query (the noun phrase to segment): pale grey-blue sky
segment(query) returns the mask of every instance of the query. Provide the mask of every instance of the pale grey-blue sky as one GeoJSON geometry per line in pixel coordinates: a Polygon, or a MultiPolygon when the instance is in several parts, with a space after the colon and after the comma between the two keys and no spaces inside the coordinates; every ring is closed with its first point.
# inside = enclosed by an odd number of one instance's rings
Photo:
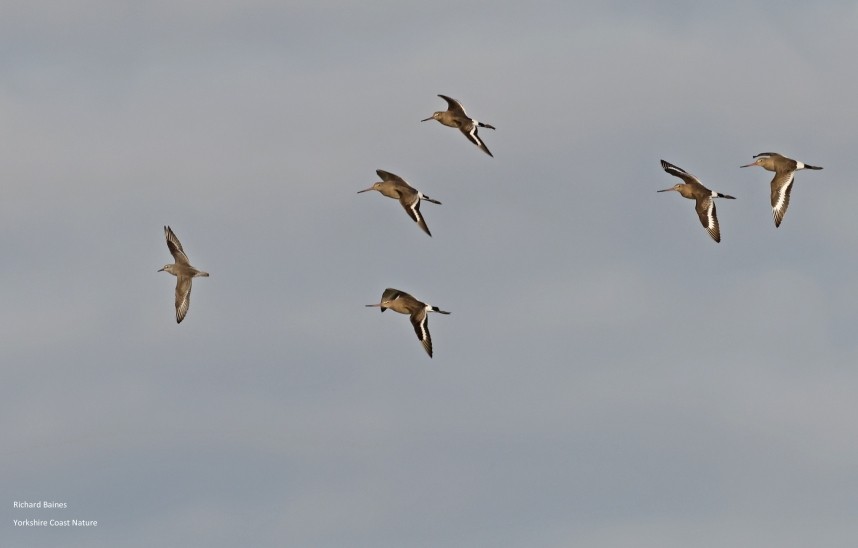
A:
{"type": "Polygon", "coordinates": [[[853,545],[858,446],[855,428],[856,224],[849,210],[858,197],[851,172],[857,81],[849,69],[857,51],[858,9],[834,1],[784,11],[776,3],[687,5],[683,3],[401,4],[243,2],[122,4],[93,1],[62,5],[7,2],[0,27],[0,107],[5,135],[0,149],[5,181],[0,210],[3,298],[0,343],[4,366],[0,421],[8,437],[0,454],[6,499],[66,500],[77,516],[102,522],[97,530],[24,530],[7,524],[26,515],[9,508],[2,536],[24,546],[140,546],[594,546],[853,545]],[[688,201],[654,192],[675,183],[657,164],[664,157],[738,200],[718,203],[723,243],[711,243],[688,201]],[[771,223],[767,171],[737,168],[768,149],[826,168],[798,174],[789,212],[779,230],[771,223]],[[401,175],[444,205],[423,208],[435,237],[424,236],[393,202],[355,193],[373,182],[378,167],[401,175]],[[426,357],[405,317],[365,310],[390,285],[454,312],[430,318],[436,358],[426,357]],[[195,282],[191,310],[179,327],[172,317],[173,278],[154,272],[170,258],[161,232],[171,224],[195,265],[213,274],[195,282]],[[460,99],[470,114],[499,128],[481,133],[496,158],[488,158],[454,130],[418,121],[444,106],[438,92],[460,99]]]}

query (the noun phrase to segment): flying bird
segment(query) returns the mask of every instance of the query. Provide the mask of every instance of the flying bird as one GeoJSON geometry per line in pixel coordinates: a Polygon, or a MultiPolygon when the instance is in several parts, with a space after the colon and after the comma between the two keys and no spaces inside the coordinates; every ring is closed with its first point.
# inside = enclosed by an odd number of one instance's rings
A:
{"type": "Polygon", "coordinates": [[[683,180],[684,182],[667,189],[660,190],[657,192],[676,191],[686,198],[695,200],[695,208],[701,222],[715,242],[720,242],[720,231],[714,201],[716,197],[731,199],[735,199],[734,197],[709,190],[694,176],[680,168],[661,159],[661,165],[666,172],[683,180]]]}
{"type": "Polygon", "coordinates": [[[448,110],[434,112],[432,116],[420,121],[422,122],[434,119],[438,121],[445,126],[458,128],[469,140],[490,156],[494,157],[478,135],[478,127],[481,127],[495,130],[494,126],[480,122],[468,116],[463,106],[456,100],[441,94],[437,95],[448,103],[448,110]]]}
{"type": "Polygon", "coordinates": [[[176,320],[178,324],[183,320],[189,309],[192,278],[197,277],[208,277],[209,273],[201,271],[190,265],[189,260],[182,247],[180,242],[169,226],[165,226],[164,229],[167,245],[176,263],[166,265],[157,272],[165,271],[177,277],[177,282],[175,293],[176,320]]]}
{"type": "Polygon", "coordinates": [[[435,306],[427,304],[416,299],[406,292],[391,288],[387,288],[383,292],[380,303],[365,305],[369,307],[380,307],[382,313],[388,308],[402,314],[408,314],[415,331],[425,350],[431,358],[433,354],[433,350],[431,338],[428,328],[428,312],[434,312],[445,314],[450,314],[450,312],[444,311],[435,306]]]}
{"type": "Polygon", "coordinates": [[[823,168],[805,164],[773,152],[764,152],[754,156],[755,161],[742,167],[760,166],[769,171],[776,172],[771,182],[771,203],[773,216],[776,227],[780,225],[788,207],[795,172],[802,169],[820,170],[823,168]]]}
{"type": "Polygon", "coordinates": [[[383,181],[374,183],[371,187],[357,192],[361,193],[373,190],[377,190],[383,195],[390,198],[397,199],[408,214],[427,235],[432,236],[425,221],[420,211],[420,203],[422,199],[440,205],[440,202],[429,197],[412,187],[403,179],[397,175],[380,169],[375,171],[383,181]]]}

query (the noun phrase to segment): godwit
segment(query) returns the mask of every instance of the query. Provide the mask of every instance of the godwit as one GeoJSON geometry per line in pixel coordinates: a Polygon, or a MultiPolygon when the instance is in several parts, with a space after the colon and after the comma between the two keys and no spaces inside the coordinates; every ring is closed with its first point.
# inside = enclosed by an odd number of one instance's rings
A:
{"type": "Polygon", "coordinates": [[[446,314],[450,314],[450,312],[440,310],[439,308],[422,302],[416,299],[409,294],[393,288],[388,288],[383,291],[380,303],[365,305],[369,307],[380,307],[382,313],[388,308],[400,313],[410,315],[410,320],[421,343],[431,358],[433,354],[431,337],[428,328],[428,312],[435,312],[446,314]]]}
{"type": "Polygon", "coordinates": [[[780,225],[788,207],[795,171],[803,169],[819,170],[823,168],[805,164],[773,152],[764,152],[754,156],[755,161],[742,167],[760,166],[769,171],[774,171],[775,175],[771,182],[771,201],[773,217],[777,228],[780,225]]]}
{"type": "Polygon", "coordinates": [[[478,135],[478,127],[496,129],[491,125],[483,123],[469,117],[464,108],[458,101],[444,95],[437,95],[444,99],[448,104],[448,110],[435,112],[432,116],[420,121],[436,120],[446,126],[458,128],[469,140],[490,156],[494,157],[478,135]]]}
{"type": "Polygon", "coordinates": [[[190,265],[188,258],[184,251],[180,242],[169,226],[165,226],[164,229],[167,245],[176,263],[166,265],[157,272],[165,271],[177,277],[177,282],[175,293],[176,320],[178,324],[183,320],[189,308],[192,278],[197,277],[209,277],[208,273],[199,270],[190,265]]]}
{"type": "Polygon", "coordinates": [[[708,190],[697,178],[678,167],[661,159],[661,165],[666,172],[683,180],[685,184],[676,184],[672,188],[660,190],[657,192],[676,191],[686,198],[695,200],[695,208],[702,224],[716,242],[720,242],[720,231],[713,198],[717,197],[731,199],[735,197],[708,190]]]}
{"type": "Polygon", "coordinates": [[[421,200],[425,200],[440,205],[440,202],[429,197],[412,187],[402,178],[392,173],[381,170],[376,170],[376,172],[383,181],[374,183],[371,187],[357,192],[360,193],[375,190],[379,191],[382,195],[398,200],[408,214],[420,227],[425,232],[431,237],[431,234],[419,210],[421,200]]]}

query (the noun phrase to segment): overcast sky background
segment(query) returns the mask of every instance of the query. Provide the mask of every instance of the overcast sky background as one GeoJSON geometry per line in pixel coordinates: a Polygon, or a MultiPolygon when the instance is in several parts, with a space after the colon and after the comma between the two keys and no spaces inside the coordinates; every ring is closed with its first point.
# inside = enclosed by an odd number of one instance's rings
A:
{"type": "Polygon", "coordinates": [[[855,546],[858,541],[858,281],[855,158],[858,111],[858,9],[853,1],[784,6],[778,2],[365,2],[269,1],[41,2],[5,0],[0,6],[0,162],[3,182],[0,203],[0,319],[3,545],[15,546],[569,547],[855,546]],[[699,223],[690,200],[656,191],[679,182],[659,168],[660,158],[685,168],[712,189],[738,197],[717,202],[723,242],[715,244],[699,223]],[[769,200],[769,171],[737,168],[766,150],[825,168],[798,173],[784,224],[774,228],[769,200]],[[453,313],[429,317],[436,357],[427,357],[405,316],[366,309],[392,286],[453,313]],[[195,280],[190,311],[181,325],[173,317],[174,277],[155,271],[172,260],[162,235],[171,224],[194,265],[212,276],[195,280]],[[391,199],[357,191],[373,184],[377,168],[395,172],[444,205],[423,204],[431,239],[391,199]],[[471,116],[498,127],[480,134],[496,157],[489,158],[456,130],[420,120],[446,107],[439,93],[461,100],[471,116]],[[12,519],[98,519],[98,528],[21,528],[12,519]],[[67,501],[67,510],[13,510],[14,500],[67,501]]]}

